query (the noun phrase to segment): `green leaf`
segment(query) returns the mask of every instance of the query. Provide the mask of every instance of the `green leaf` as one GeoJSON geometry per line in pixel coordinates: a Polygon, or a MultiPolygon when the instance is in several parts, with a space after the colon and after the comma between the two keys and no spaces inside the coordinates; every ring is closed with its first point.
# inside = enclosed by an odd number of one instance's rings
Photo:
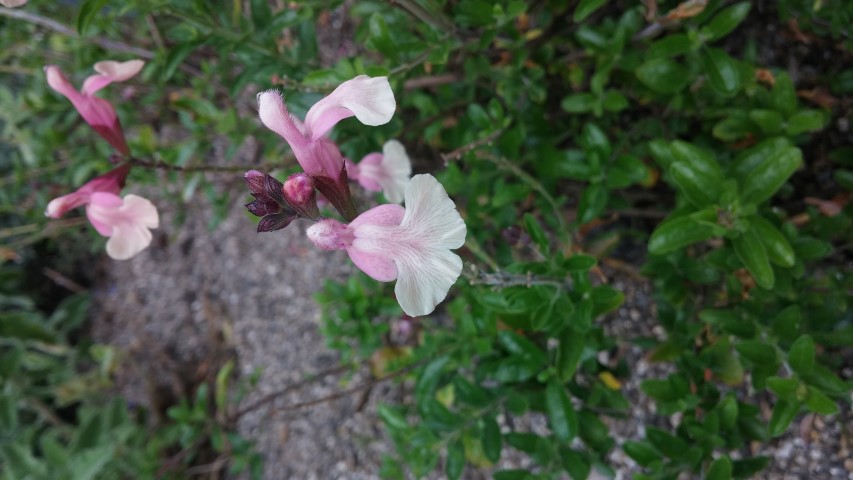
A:
{"type": "Polygon", "coordinates": [[[176,47],[170,49],[166,58],[164,64],[160,77],[161,81],[166,81],[171,78],[188,55],[198,46],[198,42],[190,42],[177,45],[176,47]]]}
{"type": "Polygon", "coordinates": [[[536,243],[543,255],[547,256],[550,251],[550,243],[548,238],[537,219],[529,213],[525,213],[523,219],[526,229],[530,235],[531,239],[536,243]]]}
{"type": "Polygon", "coordinates": [[[799,326],[802,316],[800,307],[796,305],[792,305],[779,312],[772,322],[772,328],[775,334],[784,340],[793,340],[796,336],[799,330],[799,326]]]}
{"type": "Polygon", "coordinates": [[[493,480],[535,480],[536,477],[530,472],[528,470],[518,469],[514,469],[510,470],[502,470],[495,472],[493,476],[493,480]]]}
{"type": "Polygon", "coordinates": [[[772,289],[775,279],[773,269],[769,262],[768,256],[764,247],[755,231],[750,229],[731,241],[738,257],[750,273],[760,287],[767,289],[772,289]]]}
{"type": "Polygon", "coordinates": [[[680,458],[688,449],[688,444],[682,439],[672,435],[660,429],[653,427],[647,427],[646,432],[646,438],[654,447],[664,455],[670,458],[675,459],[680,458]]]}
{"type": "Polygon", "coordinates": [[[114,456],[114,448],[113,444],[109,444],[83,450],[74,454],[69,462],[68,467],[74,480],[94,480],[114,456]]]}
{"type": "Polygon", "coordinates": [[[802,375],[810,374],[815,364],[815,347],[814,342],[809,335],[802,335],[793,343],[789,351],[788,360],[790,367],[796,372],[802,375]]]}
{"type": "Polygon", "coordinates": [[[717,91],[725,95],[733,95],[740,89],[741,85],[740,73],[734,60],[722,50],[713,48],[707,48],[702,50],[700,57],[705,72],[712,87],[717,91]]]}
{"type": "Polygon", "coordinates": [[[450,359],[448,356],[441,356],[425,366],[418,379],[415,388],[415,397],[419,402],[423,402],[426,398],[431,398],[437,386],[444,369],[450,359]]]}
{"type": "Polygon", "coordinates": [[[750,119],[758,125],[762,132],[768,135],[773,135],[777,134],[781,131],[784,119],[778,111],[765,109],[754,109],[749,112],[750,119]]]}
{"type": "Polygon", "coordinates": [[[578,421],[576,413],[561,383],[553,379],[547,385],[545,394],[546,410],[551,428],[551,430],[557,439],[561,442],[568,445],[578,433],[578,421]]]}
{"type": "Polygon", "coordinates": [[[721,401],[718,407],[720,412],[720,425],[721,429],[726,430],[733,428],[735,426],[738,416],[738,404],[733,394],[729,394],[721,401]]]}
{"type": "MultiPolygon", "coordinates": [[[[695,243],[705,241],[717,235],[717,231],[713,226],[695,221],[694,216],[690,215],[667,220],[657,226],[649,239],[648,248],[650,253],[654,255],[661,255],[673,252],[695,243]]],[[[712,217],[716,215],[710,212],[712,217]]]]}
{"type": "Polygon", "coordinates": [[[782,232],[761,216],[754,216],[749,218],[750,228],[755,232],[765,248],[769,260],[775,264],[785,267],[793,267],[797,258],[792,247],[782,232]]]}
{"type": "Polygon", "coordinates": [[[778,72],[775,77],[775,82],[772,89],[771,95],[771,99],[775,108],[787,117],[791,116],[797,110],[797,99],[795,90],[792,81],[786,72],[778,72]]]}
{"type": "Polygon", "coordinates": [[[803,260],[813,260],[825,257],[832,252],[832,245],[827,242],[816,238],[804,236],[800,236],[795,239],[793,247],[796,253],[796,256],[803,260]]]}
{"type": "Polygon", "coordinates": [[[580,93],[576,94],[573,94],[566,97],[561,101],[561,108],[566,111],[572,113],[585,113],[593,110],[598,102],[598,98],[590,93],[580,93]]]}
{"type": "Polygon", "coordinates": [[[368,26],[369,30],[369,42],[374,48],[384,55],[389,57],[394,58],[399,50],[399,46],[392,38],[389,32],[384,16],[381,13],[377,12],[370,17],[368,26]]]}
{"type": "Polygon", "coordinates": [[[639,464],[640,466],[647,467],[653,463],[662,459],[662,457],[654,447],[647,441],[626,441],[622,446],[625,453],[639,464]]]}
{"type": "Polygon", "coordinates": [[[769,432],[772,437],[777,437],[781,435],[785,432],[800,408],[800,404],[798,402],[794,402],[783,400],[779,400],[774,407],[769,424],[769,432]]]}
{"type": "Polygon", "coordinates": [[[709,467],[705,475],[705,480],[730,480],[732,477],[732,462],[726,455],[715,460],[709,467]]]}
{"type": "Polygon", "coordinates": [[[29,447],[18,443],[4,443],[0,445],[0,456],[4,461],[4,477],[12,479],[47,478],[47,466],[41,461],[33,456],[29,447]]]}
{"type": "Polygon", "coordinates": [[[392,430],[404,431],[409,429],[410,427],[403,414],[397,410],[385,405],[380,405],[377,410],[378,416],[382,419],[386,426],[388,428],[392,430]]]}
{"type": "Polygon", "coordinates": [[[766,383],[767,387],[780,399],[795,402],[799,400],[800,381],[792,378],[784,378],[776,376],[767,377],[766,383]]]}
{"type": "Polygon", "coordinates": [[[89,25],[96,15],[98,15],[107,2],[107,0],[85,0],[81,6],[77,18],[77,33],[84,36],[89,25]]]}
{"type": "Polygon", "coordinates": [[[607,204],[609,193],[607,189],[600,183],[593,183],[585,189],[581,197],[578,207],[578,216],[577,221],[581,224],[587,223],[598,217],[604,210],[607,204]]]}
{"type": "Polygon", "coordinates": [[[586,344],[584,335],[577,333],[573,328],[565,328],[561,333],[559,339],[559,344],[555,360],[558,379],[562,382],[567,382],[573,377],[581,358],[586,344]]]}
{"type": "Polygon", "coordinates": [[[447,453],[445,467],[445,472],[448,479],[454,480],[460,478],[464,469],[465,463],[465,450],[461,439],[457,439],[456,441],[450,443],[447,448],[447,453]]]}
{"type": "Polygon", "coordinates": [[[710,206],[717,202],[722,181],[720,176],[709,175],[700,168],[697,168],[696,162],[688,162],[680,161],[673,163],[670,167],[670,173],[672,177],[679,189],[692,204],[698,208],[702,208],[710,206]]]}
{"type": "Polygon", "coordinates": [[[674,34],[665,37],[652,43],[646,52],[645,57],[647,60],[669,58],[685,54],[691,51],[692,47],[690,39],[687,34],[674,34]]]}
{"type": "Polygon", "coordinates": [[[769,366],[778,364],[778,358],[774,347],[758,340],[743,340],[734,345],[739,354],[756,365],[769,366]]]}
{"type": "Polygon", "coordinates": [[[614,310],[620,306],[624,300],[624,294],[614,288],[607,285],[602,285],[593,288],[590,295],[594,307],[592,315],[595,317],[614,310]]]}
{"type": "Polygon", "coordinates": [[[672,60],[664,58],[657,58],[645,62],[636,69],[635,73],[639,81],[652,90],[658,93],[665,94],[673,94],[678,92],[686,86],[690,79],[688,71],[678,63],[672,60]]]}
{"type": "Polygon", "coordinates": [[[807,132],[821,130],[826,123],[826,116],[822,111],[816,110],[801,110],[789,117],[786,126],[786,133],[792,136],[807,132]]]}
{"type": "Polygon", "coordinates": [[[602,102],[603,107],[608,111],[613,112],[619,112],[629,107],[629,100],[620,92],[616,90],[608,90],[604,95],[602,102]]]}
{"type": "Polygon", "coordinates": [[[580,453],[567,447],[561,447],[559,450],[561,463],[564,470],[568,473],[572,480],[586,480],[589,476],[591,468],[591,464],[587,457],[580,453]]]}
{"type": "Polygon", "coordinates": [[[750,170],[743,179],[741,197],[743,202],[758,204],[772,197],[788,179],[802,164],[802,152],[796,148],[787,148],[776,154],[765,157],[750,170]]]}
{"type": "Polygon", "coordinates": [[[584,150],[588,153],[592,151],[596,151],[604,157],[609,157],[611,150],[611,144],[605,133],[600,127],[593,123],[591,122],[585,124],[581,134],[580,143],[584,150]]]}
{"type": "Polygon", "coordinates": [[[765,469],[770,462],[770,458],[765,456],[758,457],[753,457],[740,460],[735,460],[733,463],[733,477],[739,479],[749,479],[754,478],[755,475],[765,469]]]}
{"type": "Polygon", "coordinates": [[[581,0],[575,9],[573,16],[574,22],[581,22],[587,18],[590,15],[607,3],[607,0],[581,0]]]}
{"type": "Polygon", "coordinates": [[[808,395],[805,401],[805,405],[808,410],[823,415],[832,415],[838,412],[838,406],[836,402],[831,399],[818,389],[812,386],[808,386],[808,395]]]}
{"type": "Polygon", "coordinates": [[[481,434],[481,441],[485,457],[492,462],[495,463],[500,460],[502,447],[502,437],[499,426],[493,416],[487,415],[483,417],[483,426],[481,434]]]}
{"type": "Polygon", "coordinates": [[[741,2],[725,8],[721,11],[706,25],[701,29],[701,35],[709,42],[722,38],[736,28],[746,17],[750,9],[750,2],[741,2]]]}
{"type": "Polygon", "coordinates": [[[791,141],[784,137],[775,137],[763,141],[750,148],[745,150],[737,155],[734,159],[732,168],[729,177],[737,179],[739,183],[759,165],[766,161],[770,158],[774,158],[791,149],[791,141]]]}
{"type": "Polygon", "coordinates": [[[55,333],[44,326],[44,319],[38,314],[31,312],[4,312],[0,314],[0,337],[15,338],[23,340],[33,340],[51,343],[55,341],[55,333]]]}
{"type": "Polygon", "coordinates": [[[594,267],[597,262],[596,258],[592,256],[581,254],[575,254],[570,257],[562,261],[560,265],[562,268],[570,272],[585,272],[594,267]]]}

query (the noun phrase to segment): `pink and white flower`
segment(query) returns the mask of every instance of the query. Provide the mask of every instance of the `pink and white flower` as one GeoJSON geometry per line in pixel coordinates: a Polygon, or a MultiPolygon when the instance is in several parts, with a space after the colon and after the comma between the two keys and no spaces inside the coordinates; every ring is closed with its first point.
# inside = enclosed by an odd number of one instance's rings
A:
{"type": "Polygon", "coordinates": [[[321,220],[308,229],[307,234],[318,247],[327,250],[345,250],[357,267],[376,280],[386,282],[396,279],[395,292],[403,311],[410,316],[428,315],[444,298],[461,273],[463,260],[450,250],[463,246],[466,235],[466,227],[454,204],[443,187],[432,175],[414,175],[405,190],[405,208],[395,204],[380,205],[360,215],[348,225],[332,219],[321,220]]]}
{"type": "Polygon", "coordinates": [[[353,116],[366,125],[375,126],[384,124],[391,120],[397,104],[386,76],[373,78],[361,75],[338,86],[332,93],[309,108],[304,123],[290,115],[281,94],[272,90],[258,94],[259,116],[265,126],[282,136],[292,148],[297,160],[306,173],[314,177],[316,186],[346,219],[351,220],[357,213],[351,199],[342,155],[336,144],[324,135],[341,120],[353,116]]]}
{"type": "Polygon", "coordinates": [[[122,198],[118,195],[124,184],[125,179],[130,168],[129,164],[125,164],[107,173],[91,180],[74,192],[55,199],[48,204],[45,215],[51,218],[60,218],[73,208],[85,205],[87,217],[92,225],[100,234],[109,238],[106,249],[109,256],[119,261],[131,258],[146,248],[152,240],[152,235],[149,229],[157,228],[159,224],[158,212],[152,203],[143,197],[131,194],[122,198]]]}
{"type": "Polygon", "coordinates": [[[373,153],[366,155],[357,165],[346,159],[347,176],[352,180],[356,180],[367,190],[377,192],[382,191],[389,202],[396,203],[402,203],[405,189],[410,179],[412,169],[410,160],[403,145],[398,140],[390,140],[384,144],[382,153],[373,153]]]}
{"type": "Polygon", "coordinates": [[[0,5],[1,5],[8,8],[15,8],[24,5],[29,0],[0,0],[0,5]]]}
{"type": "Polygon", "coordinates": [[[125,140],[121,126],[114,107],[106,100],[95,96],[95,93],[111,83],[124,81],[136,75],[144,66],[144,60],[131,60],[126,62],[104,61],[96,63],[94,67],[97,74],[88,77],[79,91],[68,81],[58,66],[52,65],[45,67],[48,84],[54,90],[68,98],[76,109],[88,124],[120,153],[127,156],[130,152],[125,140]]]}

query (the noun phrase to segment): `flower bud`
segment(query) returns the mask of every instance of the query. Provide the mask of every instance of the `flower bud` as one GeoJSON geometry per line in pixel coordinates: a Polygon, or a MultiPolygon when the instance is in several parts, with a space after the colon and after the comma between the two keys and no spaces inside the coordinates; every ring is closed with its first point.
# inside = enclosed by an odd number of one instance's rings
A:
{"type": "Polygon", "coordinates": [[[297,217],[297,213],[284,198],[282,194],[283,184],[271,176],[255,170],[249,170],[244,176],[250,191],[255,200],[245,205],[251,214],[262,218],[258,225],[258,232],[278,230],[284,228],[297,217]]]}
{"type": "Polygon", "coordinates": [[[305,173],[297,173],[289,177],[284,184],[282,189],[283,197],[298,214],[302,218],[315,219],[319,217],[319,210],[317,204],[313,178],[309,175],[305,173]]]}

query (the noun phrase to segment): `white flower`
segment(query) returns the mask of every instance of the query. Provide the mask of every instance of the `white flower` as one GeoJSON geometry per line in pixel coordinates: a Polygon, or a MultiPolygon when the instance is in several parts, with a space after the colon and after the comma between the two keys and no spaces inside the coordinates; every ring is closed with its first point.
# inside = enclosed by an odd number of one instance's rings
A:
{"type": "Polygon", "coordinates": [[[461,273],[463,260],[450,250],[463,246],[467,231],[465,224],[442,185],[431,174],[413,176],[405,190],[405,208],[395,204],[380,205],[360,215],[348,225],[329,219],[322,220],[308,229],[308,236],[318,247],[329,250],[345,249],[355,265],[377,281],[396,281],[395,292],[399,303],[405,313],[411,316],[420,316],[430,314],[444,298],[461,273]]]}

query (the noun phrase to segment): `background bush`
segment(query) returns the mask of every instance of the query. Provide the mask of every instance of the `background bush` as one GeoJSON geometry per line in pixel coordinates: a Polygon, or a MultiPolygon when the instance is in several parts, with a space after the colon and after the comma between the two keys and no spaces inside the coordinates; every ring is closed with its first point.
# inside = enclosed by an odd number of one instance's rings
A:
{"type": "Polygon", "coordinates": [[[57,306],[53,296],[26,286],[26,272],[65,244],[77,245],[77,261],[104,248],[78,218],[49,223],[42,215],[47,201],[80,185],[109,166],[108,146],[94,137],[67,101],[47,88],[40,68],[55,63],[78,80],[97,60],[143,58],[149,62],[139,79],[110,88],[136,158],[131,181],[155,185],[155,170],[168,170],[170,181],[153,201],[180,207],[204,194],[221,217],[234,201],[218,172],[264,167],[284,174],[295,170],[282,141],[255,122],[253,93],[272,87],[292,93],[287,102],[297,117],[334,86],[359,74],[390,77],[399,107],[391,124],[369,130],[344,122],[333,133],[346,157],[358,159],[390,138],[400,138],[412,155],[416,172],[434,172],[456,202],[468,228],[463,275],[438,313],[418,320],[403,318],[389,287],[360,276],[329,285],[317,299],[326,306],[322,331],[349,364],[372,358],[375,375],[411,377],[414,401],[377,410],[397,448],[381,473],[391,479],[425,475],[440,467],[449,478],[461,478],[464,469],[494,465],[510,448],[531,457],[532,468],[494,472],[495,479],[587,477],[592,467],[607,470],[607,455],[619,447],[644,470],[636,478],[675,478],[684,471],[710,478],[746,478],[763,469],[769,458],[742,456],[746,445],[781,436],[802,410],[828,416],[850,407],[850,381],[839,376],[853,342],[850,307],[851,191],[850,99],[853,81],[850,59],[852,7],[848,2],[658,2],[583,0],[576,2],[399,1],[354,3],[343,10],[354,27],[351,38],[325,38],[329,12],[341,2],[303,2],[283,7],[272,1],[168,2],[90,0],[56,5],[38,1],[0,16],[3,200],[4,282],[2,306],[4,473],[8,478],[45,475],[61,465],[71,478],[154,475],[169,449],[204,443],[229,453],[234,471],[259,462],[243,439],[227,435],[225,394],[205,390],[170,411],[172,422],[153,432],[121,402],[68,394],[68,382],[92,388],[109,380],[109,352],[72,335],[85,319],[85,297],[70,297],[57,306]],[[628,415],[629,403],[617,386],[633,366],[602,363],[600,353],[614,351],[622,341],[643,346],[650,361],[670,363],[672,374],[641,383],[660,415],[680,417],[676,427],[645,426],[645,437],[616,446],[603,419],[628,415]],[[607,333],[602,318],[621,304],[625,295],[605,279],[622,275],[644,278],[652,284],[660,337],[617,339],[607,333]],[[252,135],[263,145],[256,165],[211,164],[209,153],[220,147],[233,154],[252,135]],[[547,418],[547,433],[516,429],[510,420],[532,414],[547,418]],[[758,408],[761,398],[773,399],[769,419],[758,408]],[[413,333],[403,341],[392,339],[395,328],[413,333]]]}

